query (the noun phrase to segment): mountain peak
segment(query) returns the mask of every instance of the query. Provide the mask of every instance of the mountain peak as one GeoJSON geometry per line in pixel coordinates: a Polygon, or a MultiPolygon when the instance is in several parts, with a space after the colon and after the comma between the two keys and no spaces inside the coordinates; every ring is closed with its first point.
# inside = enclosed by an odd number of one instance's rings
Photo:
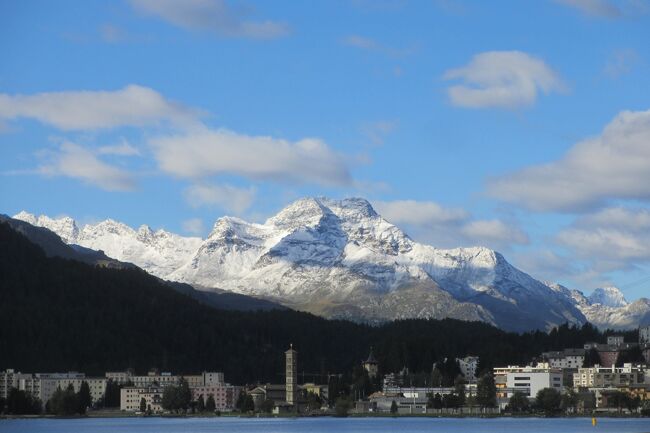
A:
{"type": "Polygon", "coordinates": [[[623,307],[628,305],[628,301],[625,299],[624,295],[619,288],[612,286],[608,287],[600,288],[595,289],[591,295],[588,298],[591,304],[600,304],[605,306],[614,307],[623,307]]]}

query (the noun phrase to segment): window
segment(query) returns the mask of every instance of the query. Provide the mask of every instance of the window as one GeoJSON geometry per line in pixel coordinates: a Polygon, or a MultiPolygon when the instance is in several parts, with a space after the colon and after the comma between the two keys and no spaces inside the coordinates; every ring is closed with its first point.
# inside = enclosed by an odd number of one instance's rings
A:
{"type": "Polygon", "coordinates": [[[518,376],[520,377],[516,377],[513,379],[518,380],[530,380],[530,377],[518,376]]]}

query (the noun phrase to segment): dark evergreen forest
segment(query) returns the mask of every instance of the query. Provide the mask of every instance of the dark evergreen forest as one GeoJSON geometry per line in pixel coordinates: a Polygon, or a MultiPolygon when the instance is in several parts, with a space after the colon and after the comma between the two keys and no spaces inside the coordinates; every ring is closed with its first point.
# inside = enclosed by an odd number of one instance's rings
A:
{"type": "MultiPolygon", "coordinates": [[[[412,372],[430,373],[434,362],[467,355],[480,355],[482,368],[527,362],[544,351],[578,347],[589,341],[604,342],[606,333],[601,333],[589,324],[581,327],[562,326],[548,333],[540,331],[521,334],[509,333],[483,323],[452,320],[403,320],[376,326],[320,318],[309,314],[287,310],[249,312],[217,310],[175,291],[140,269],[112,269],[54,257],[48,259],[41,249],[4,223],[0,223],[0,369],[13,368],[25,372],[81,371],[91,375],[130,368],[141,374],[152,368],[181,373],[192,373],[204,370],[223,371],[230,383],[283,382],[284,352],[291,342],[299,352],[299,370],[306,373],[299,380],[317,381],[327,373],[348,373],[364,359],[372,345],[382,373],[398,371],[406,367],[412,372]]],[[[626,333],[627,341],[636,340],[636,332],[626,333]]]]}

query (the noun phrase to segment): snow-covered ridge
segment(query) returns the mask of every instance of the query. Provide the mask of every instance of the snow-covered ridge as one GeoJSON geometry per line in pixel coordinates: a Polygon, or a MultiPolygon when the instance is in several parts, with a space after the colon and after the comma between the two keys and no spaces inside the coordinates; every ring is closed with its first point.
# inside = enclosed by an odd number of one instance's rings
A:
{"type": "Polygon", "coordinates": [[[642,298],[630,303],[625,298],[622,292],[616,287],[596,288],[589,297],[579,290],[572,290],[556,283],[549,283],[545,283],[560,296],[564,296],[567,299],[574,302],[590,323],[602,329],[630,329],[638,327],[645,317],[650,317],[650,300],[646,298],[642,298]]]}
{"type": "MultiPolygon", "coordinates": [[[[54,230],[67,242],[102,250],[109,256],[122,261],[129,261],[160,277],[188,283],[207,289],[223,289],[274,300],[291,307],[327,316],[376,321],[410,317],[453,317],[466,320],[482,320],[507,329],[518,330],[546,328],[566,322],[581,323],[585,321],[576,300],[538,281],[509,264],[501,254],[484,247],[441,249],[415,242],[400,229],[378,215],[368,201],[360,198],[337,200],[325,198],[305,198],[292,203],[262,224],[255,224],[233,217],[218,218],[206,239],[190,238],[143,226],[136,230],[116,221],[108,220],[79,229],[71,218],[53,219],[21,212],[16,218],[54,230]]],[[[617,299],[610,292],[607,302],[617,299]]]]}
{"type": "Polygon", "coordinates": [[[141,226],[137,231],[122,223],[110,219],[94,224],[88,224],[79,229],[75,221],[71,217],[52,218],[42,215],[37,217],[24,211],[14,216],[15,219],[22,220],[36,226],[44,227],[58,234],[65,243],[78,245],[95,250],[102,250],[107,256],[121,261],[133,263],[154,275],[164,278],[187,261],[202,242],[201,238],[191,237],[184,237],[162,230],[154,231],[146,225],[141,226]]]}

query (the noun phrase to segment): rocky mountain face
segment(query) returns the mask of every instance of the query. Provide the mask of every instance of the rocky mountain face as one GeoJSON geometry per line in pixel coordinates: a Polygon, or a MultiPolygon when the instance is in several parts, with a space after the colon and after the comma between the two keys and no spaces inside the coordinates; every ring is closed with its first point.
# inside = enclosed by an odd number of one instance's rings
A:
{"type": "MultiPolygon", "coordinates": [[[[324,198],[306,198],[293,203],[261,225],[230,217],[219,218],[206,239],[184,237],[160,230],[154,232],[145,225],[136,231],[123,224],[110,220],[80,228],[70,218],[54,219],[19,213],[16,218],[51,229],[67,242],[102,251],[112,258],[133,263],[162,278],[187,283],[208,291],[224,290],[278,302],[286,306],[330,317],[375,322],[405,318],[453,318],[484,321],[508,330],[546,329],[565,322],[584,323],[587,309],[574,297],[536,280],[509,264],[501,254],[483,247],[443,250],[415,242],[397,227],[385,220],[363,199],[332,200],[324,198]]],[[[599,295],[599,304],[618,311],[621,299],[606,291],[599,295]]]]}
{"type": "Polygon", "coordinates": [[[590,323],[602,329],[614,329],[619,330],[637,328],[650,314],[650,299],[641,298],[633,302],[628,302],[621,291],[615,287],[597,288],[587,297],[579,290],[571,290],[561,285],[554,283],[547,283],[558,295],[574,302],[590,323]]]}

